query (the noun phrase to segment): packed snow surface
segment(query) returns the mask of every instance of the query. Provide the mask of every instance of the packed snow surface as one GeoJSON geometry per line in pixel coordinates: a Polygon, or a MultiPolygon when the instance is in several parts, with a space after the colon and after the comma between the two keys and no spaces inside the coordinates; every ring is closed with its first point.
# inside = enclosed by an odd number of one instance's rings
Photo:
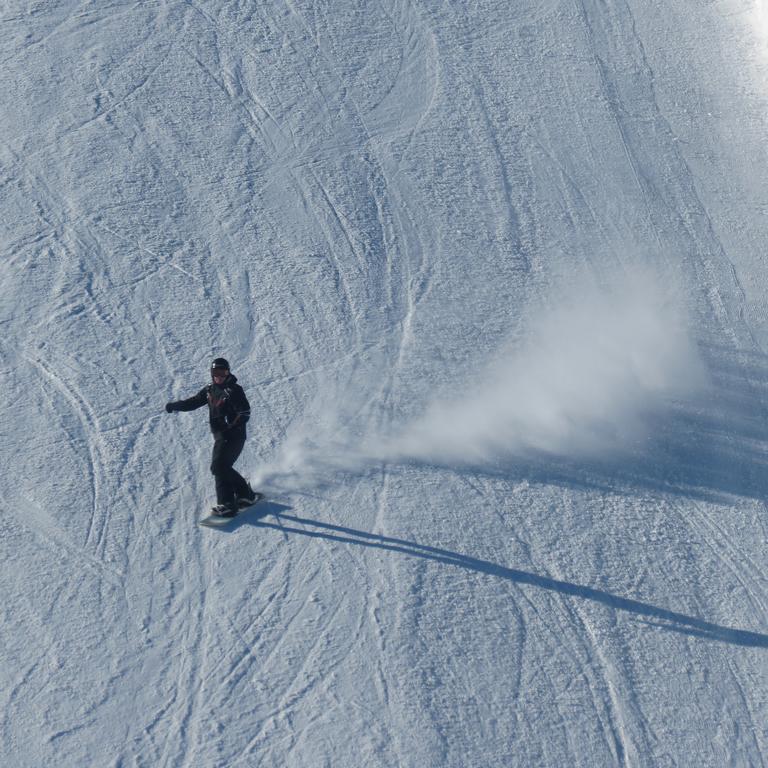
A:
{"type": "Polygon", "coordinates": [[[768,163],[768,11],[761,0],[553,0],[261,2],[41,2],[10,0],[0,8],[0,438],[0,697],[0,766],[290,767],[757,766],[768,764],[768,163]],[[269,499],[223,532],[196,525],[214,500],[206,413],[164,413],[164,403],[198,392],[219,355],[227,357],[251,401],[250,439],[238,466],[269,499]]]}

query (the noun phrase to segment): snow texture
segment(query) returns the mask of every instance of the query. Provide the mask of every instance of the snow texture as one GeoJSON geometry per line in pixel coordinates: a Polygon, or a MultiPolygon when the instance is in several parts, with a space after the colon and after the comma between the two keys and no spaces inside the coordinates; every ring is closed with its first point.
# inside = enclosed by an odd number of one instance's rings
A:
{"type": "Polygon", "coordinates": [[[768,259],[768,11],[761,0],[383,2],[41,2],[9,0],[0,8],[0,385],[0,572],[0,766],[295,767],[761,766],[768,763],[768,259]],[[164,413],[164,402],[196,393],[218,355],[228,357],[253,406],[249,442],[237,467],[270,496],[259,511],[218,532],[195,524],[214,500],[205,413],[164,413]]]}

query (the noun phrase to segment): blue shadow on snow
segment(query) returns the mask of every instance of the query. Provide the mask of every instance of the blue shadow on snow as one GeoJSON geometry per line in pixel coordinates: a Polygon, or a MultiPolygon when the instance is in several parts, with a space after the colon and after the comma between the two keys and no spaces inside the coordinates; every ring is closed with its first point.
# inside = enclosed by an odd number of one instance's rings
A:
{"type": "Polygon", "coordinates": [[[616,610],[628,612],[651,619],[646,624],[695,637],[748,647],[768,648],[768,635],[749,631],[730,628],[636,600],[617,596],[605,591],[543,576],[439,548],[286,514],[289,507],[279,504],[267,503],[262,506],[258,516],[248,515],[243,517],[239,524],[273,529],[286,534],[293,534],[345,544],[351,544],[420,558],[507,580],[516,584],[532,586],[568,596],[592,601],[616,610]],[[277,523],[264,522],[263,517],[269,514],[276,515],[277,523]],[[315,529],[282,525],[285,520],[300,526],[311,526],[315,529]]]}

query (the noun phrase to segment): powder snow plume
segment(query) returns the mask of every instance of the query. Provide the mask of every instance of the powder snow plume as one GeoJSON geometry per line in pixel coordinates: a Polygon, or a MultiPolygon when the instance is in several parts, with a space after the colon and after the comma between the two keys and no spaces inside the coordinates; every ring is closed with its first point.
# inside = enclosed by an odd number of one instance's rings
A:
{"type": "MultiPolygon", "coordinates": [[[[428,404],[420,418],[364,437],[344,437],[344,414],[327,408],[323,419],[325,430],[309,429],[299,423],[290,431],[274,463],[263,468],[259,480],[266,485],[283,477],[306,487],[334,470],[355,470],[373,462],[403,462],[414,461],[477,466],[502,459],[545,454],[574,457],[612,455],[634,445],[645,436],[649,416],[700,391],[706,384],[706,373],[687,329],[685,314],[666,287],[644,274],[633,274],[620,282],[599,289],[586,281],[555,292],[532,312],[523,342],[500,349],[472,383],[455,383],[451,394],[428,404]]],[[[338,404],[354,398],[336,396],[328,399],[338,404]]]]}

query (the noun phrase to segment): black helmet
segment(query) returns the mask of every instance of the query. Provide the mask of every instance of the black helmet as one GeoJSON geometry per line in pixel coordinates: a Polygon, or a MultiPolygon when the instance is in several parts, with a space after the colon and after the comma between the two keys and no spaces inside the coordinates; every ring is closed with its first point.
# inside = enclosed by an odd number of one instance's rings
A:
{"type": "Polygon", "coordinates": [[[230,367],[229,362],[225,359],[220,357],[213,360],[211,366],[211,370],[218,369],[223,369],[229,371],[230,367]]]}

